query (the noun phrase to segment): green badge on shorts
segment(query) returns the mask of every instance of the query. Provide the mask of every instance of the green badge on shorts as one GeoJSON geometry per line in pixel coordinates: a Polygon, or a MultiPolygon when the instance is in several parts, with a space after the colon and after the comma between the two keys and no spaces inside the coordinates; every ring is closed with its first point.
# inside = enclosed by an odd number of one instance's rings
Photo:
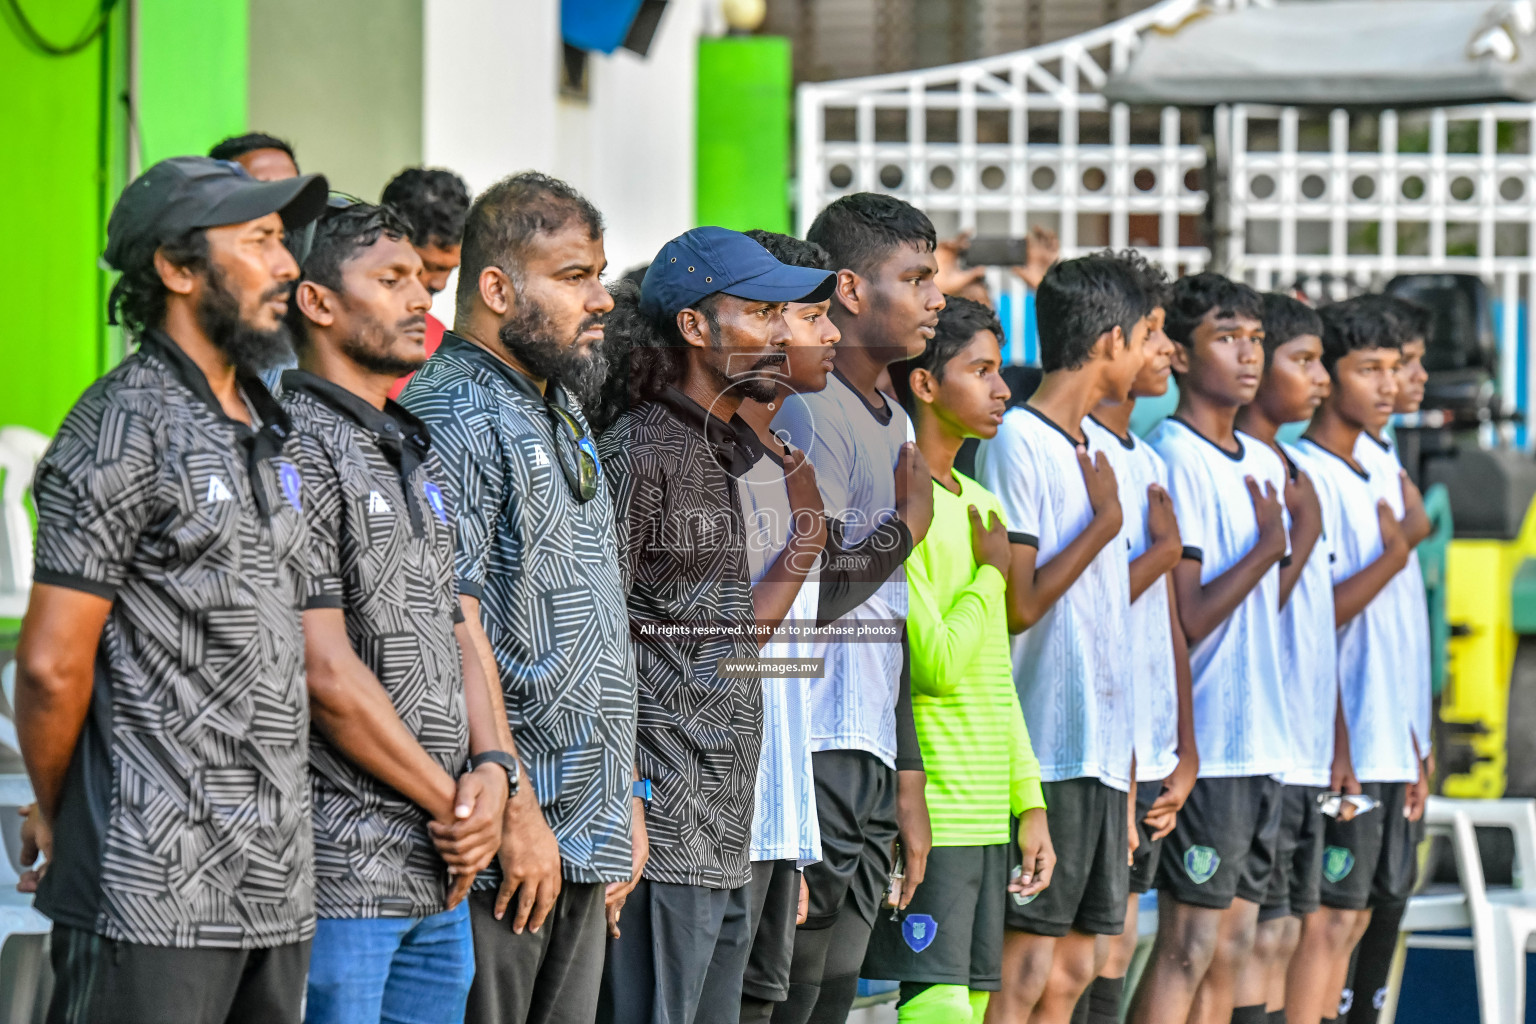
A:
{"type": "Polygon", "coordinates": [[[1187,875],[1194,884],[1203,884],[1213,877],[1220,865],[1220,857],[1216,850],[1208,846],[1196,845],[1189,848],[1184,855],[1183,864],[1187,875]]]}
{"type": "Polygon", "coordinates": [[[1346,848],[1335,846],[1329,846],[1325,849],[1323,868],[1323,874],[1328,883],[1337,883],[1349,875],[1355,863],[1355,858],[1351,851],[1346,848]]]}

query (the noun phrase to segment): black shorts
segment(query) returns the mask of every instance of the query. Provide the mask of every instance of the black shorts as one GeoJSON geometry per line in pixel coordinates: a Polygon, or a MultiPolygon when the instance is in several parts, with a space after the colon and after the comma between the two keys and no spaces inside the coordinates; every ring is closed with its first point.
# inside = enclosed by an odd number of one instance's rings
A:
{"type": "Polygon", "coordinates": [[[300,1024],[312,940],[261,949],[168,948],[111,940],[89,931],[55,924],[50,941],[50,955],[55,981],[47,1018],[49,1024],[124,1024],[139,1022],[167,1024],[300,1024]]]}
{"type": "Polygon", "coordinates": [[[932,848],[925,876],[906,911],[896,921],[888,911],[877,916],[860,976],[868,978],[931,984],[959,985],[990,992],[1001,989],[1003,921],[1010,867],[1017,859],[1016,847],[1009,843],[988,846],[932,848]]]}
{"type": "Polygon", "coordinates": [[[1136,792],[1136,825],[1139,844],[1134,854],[1129,876],[1129,892],[1139,895],[1150,891],[1155,881],[1163,843],[1163,839],[1154,840],[1143,820],[1163,788],[1163,781],[1138,782],[1136,792]]]}
{"type": "Polygon", "coordinates": [[[1284,785],[1282,791],[1282,816],[1276,844],[1275,862],[1268,891],[1261,907],[1260,920],[1265,921],[1285,916],[1303,917],[1319,908],[1324,848],[1324,820],[1318,798],[1329,791],[1323,787],[1284,785]]]}
{"type": "Polygon", "coordinates": [[[868,752],[845,750],[813,752],[813,771],[823,860],[808,866],[804,873],[809,892],[809,915],[804,927],[812,929],[831,927],[846,898],[852,901],[865,923],[873,924],[877,907],[889,883],[893,845],[896,839],[897,772],[868,752]]]}
{"type": "Polygon", "coordinates": [[[1198,778],[1172,832],[1165,839],[1156,883],[1160,893],[1186,905],[1226,910],[1235,897],[1262,905],[1268,890],[1273,868],[1282,807],[1281,782],[1269,776],[1198,778]]]}
{"type": "Polygon", "coordinates": [[[787,998],[799,900],[801,874],[793,860],[753,862],[750,917],[753,928],[752,944],[743,980],[742,991],[744,996],[768,1002],[780,1002],[787,998]]]}
{"type": "MultiPolygon", "coordinates": [[[[1010,893],[1005,917],[1007,928],[1045,936],[1061,937],[1073,929],[1090,934],[1119,935],[1123,929],[1129,888],[1128,844],[1126,794],[1093,777],[1043,783],[1050,833],[1057,860],[1051,882],[1045,890],[1021,901],[1010,893]]],[[[1018,864],[1019,856],[1015,843],[1012,864],[1018,864]]]]}
{"type": "Polygon", "coordinates": [[[1402,815],[1409,783],[1362,783],[1362,791],[1381,802],[1378,807],[1347,822],[1327,817],[1324,831],[1326,847],[1323,854],[1321,904],[1337,909],[1360,910],[1401,901],[1410,896],[1417,878],[1417,847],[1421,829],[1402,815]]]}

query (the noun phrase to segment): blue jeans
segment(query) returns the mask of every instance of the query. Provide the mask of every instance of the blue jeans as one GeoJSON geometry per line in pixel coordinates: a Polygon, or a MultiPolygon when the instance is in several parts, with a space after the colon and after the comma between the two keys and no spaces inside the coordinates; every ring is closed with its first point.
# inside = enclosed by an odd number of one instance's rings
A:
{"type": "Polygon", "coordinates": [[[310,960],[305,1021],[312,1024],[463,1024],[467,996],[474,976],[474,958],[467,900],[452,910],[423,918],[318,919],[310,960]]]}

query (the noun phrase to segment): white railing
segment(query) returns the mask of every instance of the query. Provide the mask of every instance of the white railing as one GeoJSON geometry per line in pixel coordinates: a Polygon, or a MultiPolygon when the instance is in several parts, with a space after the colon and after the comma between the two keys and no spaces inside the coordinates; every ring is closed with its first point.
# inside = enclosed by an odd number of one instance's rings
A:
{"type": "MultiPolygon", "coordinates": [[[[800,86],[798,104],[799,227],[803,231],[825,203],[850,192],[868,190],[897,194],[928,212],[940,231],[1021,237],[1037,222],[1057,230],[1065,258],[1103,247],[1135,247],[1173,273],[1198,272],[1214,262],[1204,239],[1211,223],[1226,231],[1225,271],[1266,289],[1326,275],[1357,288],[1378,288],[1395,274],[1428,271],[1476,273],[1488,283],[1499,305],[1500,382],[1506,409],[1525,409],[1536,390],[1536,358],[1519,360],[1529,341],[1523,310],[1536,310],[1536,105],[1514,104],[1356,115],[1340,109],[1321,116],[1284,107],[1222,106],[1205,122],[1174,107],[1152,110],[1108,103],[1100,91],[1110,74],[1125,67],[1147,33],[1173,27],[1201,10],[1200,0],[1168,0],[1077,37],[1010,54],[924,70],[800,86]],[[1207,144],[1214,149],[1226,183],[1226,209],[1207,219],[1207,144]],[[1307,131],[1316,115],[1327,125],[1307,131]]],[[[1024,285],[1010,275],[991,273],[988,281],[1004,298],[1011,338],[1024,337],[1024,285]]],[[[1025,348],[1015,339],[1010,356],[1020,360],[1025,348]]]]}

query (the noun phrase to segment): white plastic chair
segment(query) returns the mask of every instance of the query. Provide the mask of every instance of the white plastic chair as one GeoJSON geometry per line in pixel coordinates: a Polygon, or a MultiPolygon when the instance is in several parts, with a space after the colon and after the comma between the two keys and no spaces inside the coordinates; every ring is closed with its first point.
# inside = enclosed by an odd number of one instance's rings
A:
{"type": "Polygon", "coordinates": [[[0,487],[0,618],[20,618],[24,613],[32,580],[33,562],[33,541],[31,520],[27,509],[26,496],[30,489],[36,466],[47,448],[48,437],[23,426],[0,427],[0,471],[3,475],[3,483],[0,487]]]}
{"type": "Polygon", "coordinates": [[[1462,800],[1430,796],[1424,817],[1428,829],[1450,837],[1460,882],[1460,891],[1429,891],[1411,898],[1401,929],[1410,933],[1471,928],[1472,938],[1409,934],[1408,945],[1419,948],[1471,948],[1474,958],[1481,1020],[1486,1024],[1510,1024],[1524,1019],[1526,954],[1536,933],[1536,801],[1526,799],[1462,800]],[[1506,828],[1514,835],[1513,886],[1487,887],[1476,836],[1477,827],[1506,828]]]}

